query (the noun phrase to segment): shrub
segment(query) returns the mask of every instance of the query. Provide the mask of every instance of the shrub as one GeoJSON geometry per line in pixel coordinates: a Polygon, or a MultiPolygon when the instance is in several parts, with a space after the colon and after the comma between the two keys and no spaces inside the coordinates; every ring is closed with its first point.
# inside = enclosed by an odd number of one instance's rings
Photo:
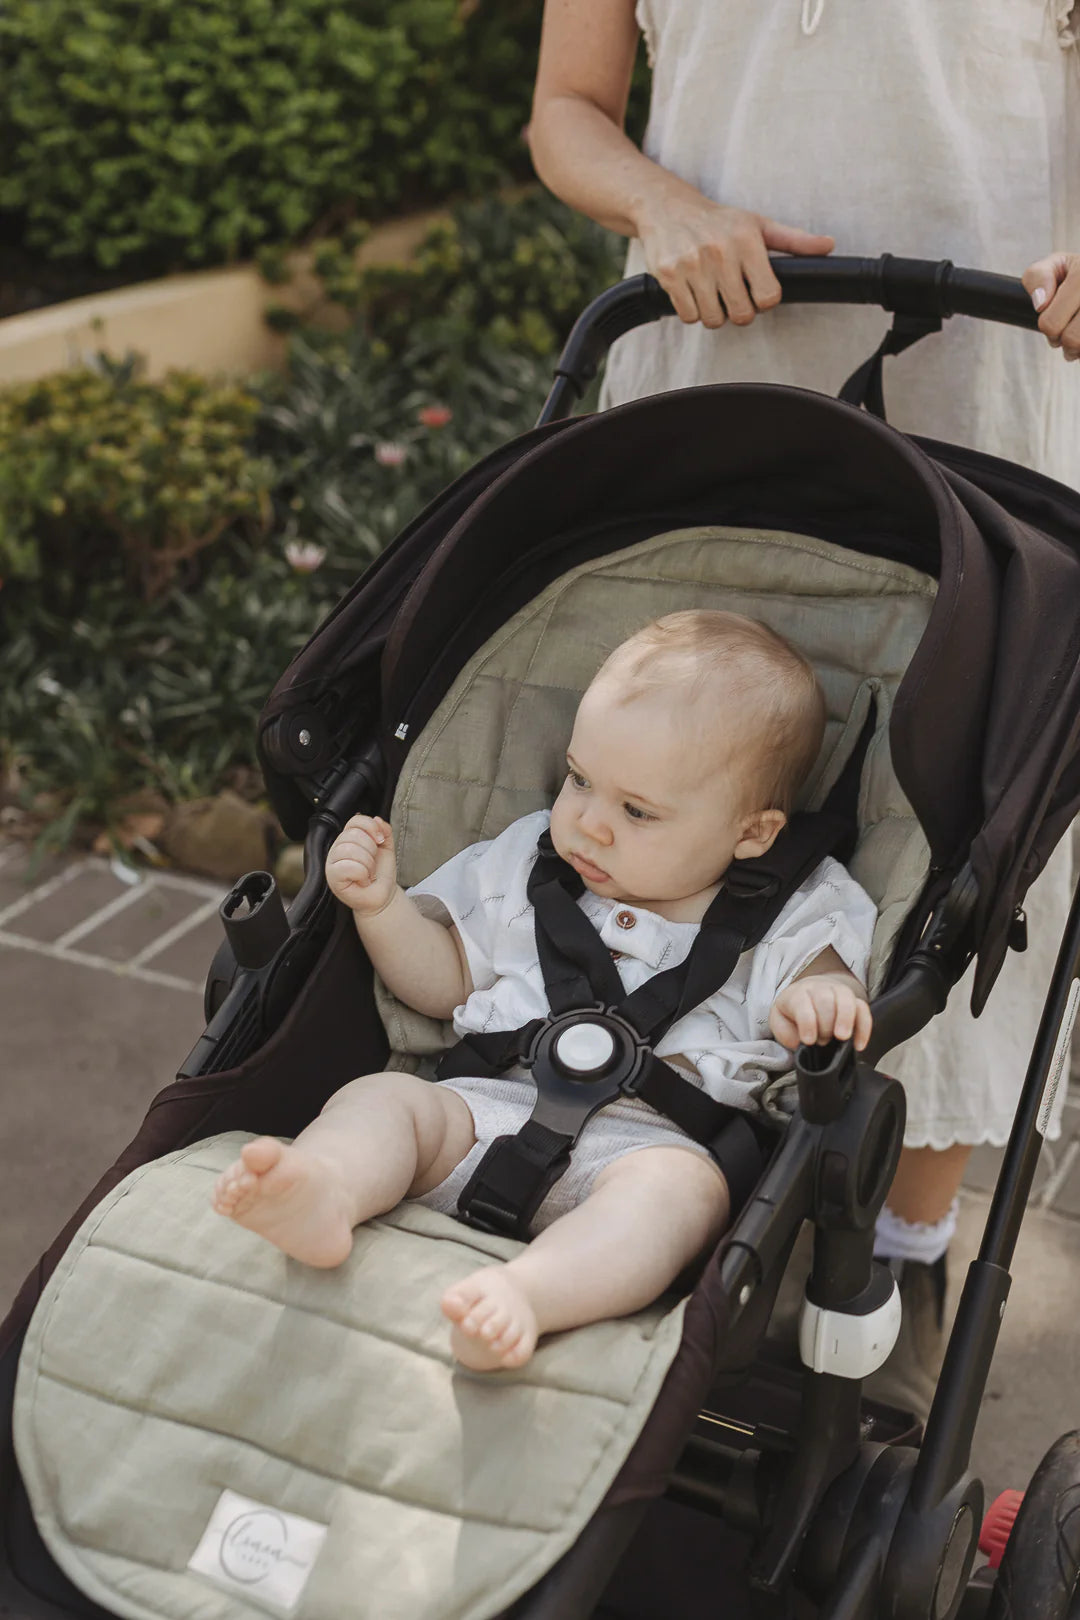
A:
{"type": "Polygon", "coordinates": [[[173,801],[213,792],[255,764],[254,724],[266,695],[287,661],[311,633],[320,611],[309,585],[277,552],[253,547],[232,533],[202,559],[198,574],[169,586],[149,603],[136,603],[116,566],[85,586],[75,605],[56,611],[33,586],[7,585],[0,594],[0,759],[10,786],[21,782],[27,801],[48,793],[61,813],[48,841],[61,844],[80,820],[107,823],[112,805],[125,794],[151,786],[173,801]]]}
{"type": "Polygon", "coordinates": [[[533,0],[505,0],[471,7],[454,0],[350,0],[94,0],[5,0],[0,16],[0,207],[17,215],[26,245],[50,258],[70,258],[147,273],[178,263],[221,262],[245,253],[264,240],[294,240],[329,216],[382,215],[396,208],[485,185],[528,162],[518,134],[527,116],[539,20],[533,0]]]}
{"type": "Polygon", "coordinates": [[[212,384],[193,374],[174,372],[161,383],[140,382],[131,363],[102,363],[96,369],[80,368],[19,385],[0,393],[0,576],[41,581],[47,597],[70,591],[116,557],[144,595],[154,595],[168,582],[180,561],[192,557],[240,522],[253,533],[266,526],[271,470],[248,453],[247,445],[260,404],[250,392],[238,387],[212,384]]]}
{"type": "MultiPolygon", "coordinates": [[[[419,325],[452,347],[482,333],[499,346],[533,356],[554,356],[587,301],[621,275],[625,248],[623,241],[537,188],[511,204],[497,197],[457,207],[451,219],[435,224],[408,265],[357,268],[353,251],[355,239],[349,236],[320,243],[313,265],[326,300],[351,311],[373,335],[392,348],[407,345],[419,325]]],[[[280,276],[280,255],[266,255],[262,261],[272,280],[280,276]]]]}
{"type": "Polygon", "coordinates": [[[394,355],[358,327],[339,338],[309,334],[292,340],[288,377],[269,383],[256,445],[277,469],[275,534],[283,545],[314,544],[327,553],[319,588],[332,587],[326,607],[410,519],[447,484],[492,449],[532,426],[545,396],[550,370],[534,357],[509,354],[481,335],[455,345],[420,330],[394,355]]]}

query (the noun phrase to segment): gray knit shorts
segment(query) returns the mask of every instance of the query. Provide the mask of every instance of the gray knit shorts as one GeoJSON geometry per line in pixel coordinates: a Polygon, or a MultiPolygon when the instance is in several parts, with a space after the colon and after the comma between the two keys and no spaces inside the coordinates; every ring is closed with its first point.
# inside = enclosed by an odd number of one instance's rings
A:
{"type": "MultiPolygon", "coordinates": [[[[534,1235],[587,1198],[600,1171],[623,1155],[652,1146],[676,1146],[714,1163],[705,1149],[673,1123],[639,1100],[625,1099],[603,1108],[587,1123],[571,1155],[571,1166],[546,1196],[530,1226],[534,1235]]],[[[486,1078],[465,1077],[437,1083],[459,1093],[471,1111],[477,1140],[473,1148],[442,1183],[416,1200],[445,1213],[457,1214],[457,1199],[495,1137],[516,1133],[532,1114],[537,1091],[532,1080],[507,1077],[486,1078]]]]}

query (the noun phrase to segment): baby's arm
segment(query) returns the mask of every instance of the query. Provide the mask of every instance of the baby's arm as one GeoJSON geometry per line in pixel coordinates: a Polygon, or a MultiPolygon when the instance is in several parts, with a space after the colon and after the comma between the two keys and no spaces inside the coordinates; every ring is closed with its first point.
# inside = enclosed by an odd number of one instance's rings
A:
{"type": "Polygon", "coordinates": [[[823,1044],[832,1038],[843,1040],[853,1037],[856,1050],[864,1050],[872,1030],[872,1017],[865,988],[845,966],[835,950],[828,946],[780,992],[773,1004],[769,1020],[772,1033],[781,1044],[793,1050],[799,1044],[823,1044]]]}
{"type": "Polygon", "coordinates": [[[458,930],[423,916],[397,883],[392,831],[386,820],[359,815],[352,817],[330,849],[326,863],[326,879],[333,893],[352,910],[356,927],[364,948],[388,989],[414,1009],[431,1017],[448,1018],[474,989],[458,930]]]}

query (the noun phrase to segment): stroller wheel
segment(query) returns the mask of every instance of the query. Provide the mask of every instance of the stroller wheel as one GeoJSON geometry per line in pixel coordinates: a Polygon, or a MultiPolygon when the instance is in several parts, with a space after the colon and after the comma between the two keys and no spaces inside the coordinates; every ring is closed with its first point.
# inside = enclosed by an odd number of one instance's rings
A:
{"type": "Polygon", "coordinates": [[[1022,1500],[1003,1554],[987,1612],[987,1620],[1065,1620],[1080,1613],[1080,1430],[1060,1436],[1040,1463],[1022,1500]]]}

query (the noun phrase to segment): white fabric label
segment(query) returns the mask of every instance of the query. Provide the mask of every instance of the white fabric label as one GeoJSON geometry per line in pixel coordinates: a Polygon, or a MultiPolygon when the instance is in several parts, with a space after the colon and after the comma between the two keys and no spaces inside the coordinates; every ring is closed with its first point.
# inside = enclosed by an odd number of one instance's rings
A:
{"type": "Polygon", "coordinates": [[[326,1536],[327,1526],[245,1498],[227,1488],[221,1495],[188,1567],[221,1587],[288,1614],[299,1600],[326,1536]]]}
{"type": "Polygon", "coordinates": [[[1071,1038],[1080,999],[1080,979],[1073,979],[1060,1027],[1054,1052],[1044,1091],[1037,1122],[1037,1131],[1045,1137],[1070,1049],[1071,1038]]]}

